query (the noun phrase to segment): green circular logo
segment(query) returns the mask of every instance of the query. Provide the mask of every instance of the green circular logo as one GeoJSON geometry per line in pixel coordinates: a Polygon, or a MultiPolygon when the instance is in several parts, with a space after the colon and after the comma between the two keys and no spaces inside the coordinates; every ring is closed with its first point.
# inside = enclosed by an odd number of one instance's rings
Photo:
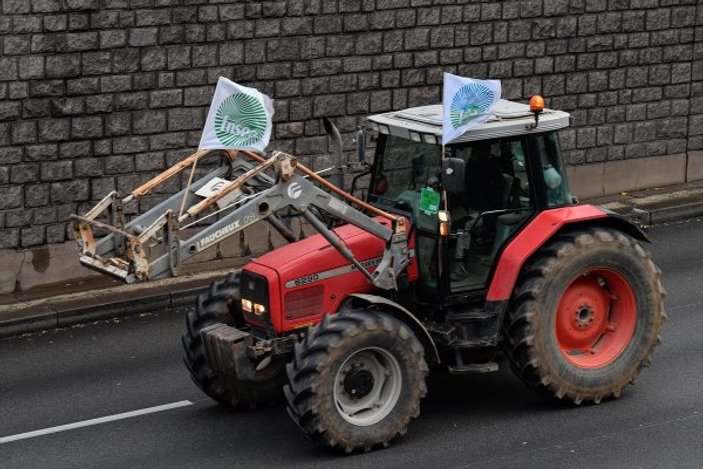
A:
{"type": "Polygon", "coordinates": [[[262,139],[266,131],[267,123],[267,113],[262,103],[256,98],[244,93],[236,93],[223,101],[217,110],[215,117],[214,127],[217,138],[226,146],[252,146],[262,139]]]}
{"type": "Polygon", "coordinates": [[[485,113],[495,99],[493,91],[488,87],[475,83],[470,83],[463,86],[457,91],[452,100],[450,108],[450,118],[453,129],[457,129],[465,125],[479,117],[485,113]]]}

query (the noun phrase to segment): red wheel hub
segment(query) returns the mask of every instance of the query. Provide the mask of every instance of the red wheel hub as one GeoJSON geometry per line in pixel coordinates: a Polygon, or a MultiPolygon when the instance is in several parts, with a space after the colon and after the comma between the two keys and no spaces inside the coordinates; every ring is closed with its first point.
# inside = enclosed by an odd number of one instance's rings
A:
{"type": "Polygon", "coordinates": [[[581,368],[600,368],[613,362],[626,348],[634,333],[637,317],[637,307],[634,292],[627,280],[619,273],[613,270],[603,268],[590,270],[571,281],[560,298],[556,318],[556,335],[559,348],[568,361],[581,368]]]}

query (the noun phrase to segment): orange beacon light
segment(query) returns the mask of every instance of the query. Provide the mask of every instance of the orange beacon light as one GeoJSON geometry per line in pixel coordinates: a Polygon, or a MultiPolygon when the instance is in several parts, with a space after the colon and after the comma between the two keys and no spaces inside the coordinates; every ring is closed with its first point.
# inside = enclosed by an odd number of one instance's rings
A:
{"type": "Polygon", "coordinates": [[[538,127],[539,115],[544,109],[544,100],[540,95],[535,95],[530,98],[529,104],[530,110],[534,115],[535,119],[535,123],[529,127],[534,128],[538,127]]]}

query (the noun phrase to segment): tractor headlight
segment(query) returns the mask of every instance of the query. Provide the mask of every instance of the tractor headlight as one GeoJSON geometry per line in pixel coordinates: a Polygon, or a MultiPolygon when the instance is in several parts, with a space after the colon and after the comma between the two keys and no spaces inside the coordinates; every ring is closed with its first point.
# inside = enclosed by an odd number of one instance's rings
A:
{"type": "Polygon", "coordinates": [[[244,270],[240,276],[241,309],[245,320],[263,325],[271,322],[270,316],[272,313],[269,301],[269,291],[267,278],[244,270]]]}
{"type": "Polygon", "coordinates": [[[253,313],[258,316],[262,316],[266,312],[266,308],[263,304],[254,303],[247,299],[242,299],[242,310],[249,313],[253,313]]]}

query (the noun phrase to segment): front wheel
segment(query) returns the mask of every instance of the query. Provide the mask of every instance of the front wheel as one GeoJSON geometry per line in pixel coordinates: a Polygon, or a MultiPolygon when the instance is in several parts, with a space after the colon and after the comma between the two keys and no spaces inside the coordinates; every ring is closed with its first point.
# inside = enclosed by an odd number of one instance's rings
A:
{"type": "Polygon", "coordinates": [[[325,317],[322,323],[310,329],[306,339],[296,345],[293,361],[287,365],[288,385],[284,388],[289,414],[296,424],[312,439],[327,446],[350,452],[361,449],[368,451],[377,446],[388,446],[395,437],[405,433],[411,419],[418,416],[420,401],[426,394],[425,377],[428,371],[422,346],[409,328],[393,317],[372,310],[356,310],[325,317]]]}
{"type": "Polygon", "coordinates": [[[584,402],[600,402],[603,398],[619,396],[623,388],[635,380],[642,367],[650,363],[654,347],[658,344],[665,315],[663,303],[664,294],[660,272],[646,252],[630,237],[615,230],[597,228],[567,233],[538,252],[522,273],[514,294],[504,332],[507,354],[515,371],[527,385],[539,391],[570,400],[577,404],[584,402]]]}
{"type": "Polygon", "coordinates": [[[282,363],[274,358],[259,364],[253,373],[254,380],[244,380],[235,375],[223,375],[210,366],[201,334],[202,329],[218,323],[241,326],[239,273],[233,273],[224,278],[213,282],[208,290],[198,296],[195,309],[187,313],[185,329],[182,334],[183,360],[190,373],[192,381],[210,397],[222,404],[234,407],[240,406],[253,407],[278,400],[285,380],[282,363]]]}

